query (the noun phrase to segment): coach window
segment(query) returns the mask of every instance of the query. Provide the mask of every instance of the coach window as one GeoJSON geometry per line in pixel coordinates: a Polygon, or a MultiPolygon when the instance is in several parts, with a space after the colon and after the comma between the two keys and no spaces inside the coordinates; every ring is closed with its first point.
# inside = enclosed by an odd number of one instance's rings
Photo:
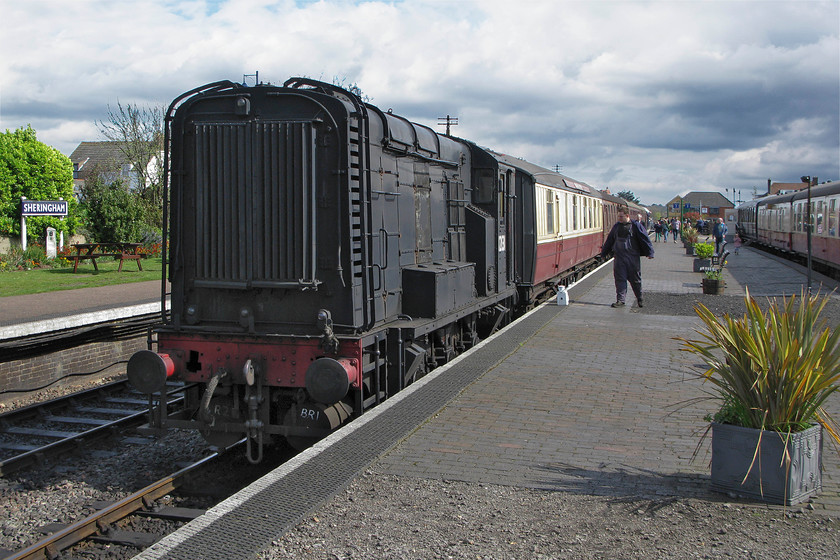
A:
{"type": "Polygon", "coordinates": [[[823,226],[824,208],[824,201],[818,201],[816,205],[816,233],[820,235],[824,234],[823,226]]]}
{"type": "Polygon", "coordinates": [[[552,234],[554,233],[554,193],[551,191],[546,191],[546,223],[547,233],[552,234]]]}
{"type": "Polygon", "coordinates": [[[831,199],[829,203],[828,228],[830,236],[837,236],[837,228],[838,216],[837,199],[831,199]]]}
{"type": "Polygon", "coordinates": [[[581,205],[581,214],[582,212],[581,221],[581,227],[585,230],[588,226],[588,199],[582,196],[581,205]]]}
{"type": "Polygon", "coordinates": [[[573,231],[578,229],[578,199],[577,195],[572,195],[572,229],[573,231]]]}

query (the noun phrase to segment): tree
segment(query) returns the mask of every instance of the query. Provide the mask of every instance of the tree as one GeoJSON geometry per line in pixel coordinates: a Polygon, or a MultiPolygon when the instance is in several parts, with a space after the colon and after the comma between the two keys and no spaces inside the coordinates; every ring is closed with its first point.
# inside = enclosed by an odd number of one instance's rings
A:
{"type": "Polygon", "coordinates": [[[88,230],[95,241],[112,241],[143,242],[148,232],[143,220],[144,214],[143,208],[137,204],[137,195],[130,192],[127,186],[120,180],[110,182],[106,181],[98,174],[90,180],[86,181],[82,191],[82,200],[81,204],[88,230]]]}
{"type": "Polygon", "coordinates": [[[100,132],[109,140],[117,143],[125,161],[130,163],[139,180],[137,193],[144,212],[143,219],[149,226],[160,229],[162,225],[162,191],[164,174],[162,157],[164,134],[164,121],[165,107],[161,106],[144,107],[130,104],[124,105],[118,102],[116,109],[108,105],[108,120],[96,122],[100,132]]]}
{"type": "Polygon", "coordinates": [[[636,197],[634,193],[629,190],[618,192],[617,196],[633,203],[639,203],[640,199],[636,197]]]}
{"type": "Polygon", "coordinates": [[[20,235],[20,202],[22,197],[33,200],[57,200],[61,197],[68,202],[68,216],[64,219],[56,217],[35,217],[27,218],[27,236],[35,240],[43,238],[47,227],[53,227],[57,230],[70,234],[74,232],[79,223],[76,202],[73,191],[73,168],[70,159],[55,149],[37,140],[35,131],[28,125],[11,132],[7,130],[0,134],[0,234],[13,235],[20,235]]]}

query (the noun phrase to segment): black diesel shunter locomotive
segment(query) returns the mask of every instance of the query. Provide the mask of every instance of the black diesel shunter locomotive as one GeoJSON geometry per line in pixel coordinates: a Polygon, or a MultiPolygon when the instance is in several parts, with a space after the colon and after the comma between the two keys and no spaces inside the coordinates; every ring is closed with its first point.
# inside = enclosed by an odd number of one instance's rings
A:
{"type": "Polygon", "coordinates": [[[171,416],[159,399],[152,399],[151,428],[197,428],[214,445],[226,445],[249,435],[248,458],[256,463],[272,438],[283,437],[296,447],[305,447],[450,359],[509,321],[515,308],[531,305],[555,283],[577,273],[592,259],[547,281],[535,283],[534,177],[511,165],[512,159],[447,136],[365,103],[343,88],[303,78],[292,78],[283,87],[219,82],[188,92],[172,102],[166,117],[166,162],[169,178],[169,257],[163,268],[171,283],[171,315],[155,331],[148,350],[136,353],[128,364],[128,376],[137,389],[158,396],[168,378],[197,383],[188,390],[186,412],[171,416]]]}

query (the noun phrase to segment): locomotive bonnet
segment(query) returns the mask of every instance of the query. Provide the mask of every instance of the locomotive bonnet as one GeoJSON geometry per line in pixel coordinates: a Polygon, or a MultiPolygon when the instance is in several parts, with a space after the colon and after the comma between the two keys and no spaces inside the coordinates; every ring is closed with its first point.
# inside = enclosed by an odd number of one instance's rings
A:
{"type": "Polygon", "coordinates": [[[150,429],[196,428],[213,444],[223,446],[248,437],[248,459],[259,462],[265,444],[280,438],[303,448],[462,352],[510,321],[516,312],[552,295],[554,286],[570,281],[596,263],[610,204],[592,187],[522,161],[443,134],[373,106],[341,87],[297,77],[280,86],[219,82],[189,91],[172,102],[166,117],[165,158],[167,182],[165,279],[170,281],[171,312],[154,331],[149,350],[138,352],[128,363],[128,377],[137,389],[153,396],[150,429]],[[185,409],[171,414],[161,396],[169,379],[187,382],[185,409]]]}

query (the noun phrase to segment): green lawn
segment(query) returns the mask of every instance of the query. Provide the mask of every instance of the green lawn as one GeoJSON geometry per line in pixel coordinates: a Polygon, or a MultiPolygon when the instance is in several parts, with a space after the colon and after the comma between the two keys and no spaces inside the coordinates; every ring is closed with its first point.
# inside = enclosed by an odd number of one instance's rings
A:
{"type": "Polygon", "coordinates": [[[136,261],[124,261],[122,272],[118,272],[119,261],[108,258],[97,259],[98,272],[89,260],[80,262],[77,273],[73,273],[73,267],[49,269],[38,269],[0,272],[0,297],[57,291],[154,280],[161,280],[162,261],[160,257],[142,259],[143,272],[139,271],[136,261]]]}

